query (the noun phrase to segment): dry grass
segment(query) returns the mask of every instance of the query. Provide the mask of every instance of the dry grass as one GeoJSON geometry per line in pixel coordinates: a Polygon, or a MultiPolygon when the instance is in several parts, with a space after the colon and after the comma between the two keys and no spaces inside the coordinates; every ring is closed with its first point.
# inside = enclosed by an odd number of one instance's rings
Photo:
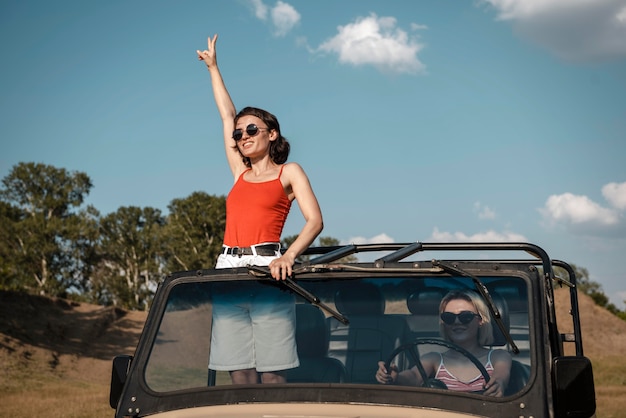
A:
{"type": "Polygon", "coordinates": [[[626,416],[626,387],[622,386],[596,386],[596,391],[597,407],[596,416],[599,418],[622,418],[626,416]]]}
{"type": "MultiPolygon", "coordinates": [[[[0,368],[3,372],[0,378],[0,417],[29,418],[35,416],[81,418],[111,418],[114,413],[108,404],[111,358],[116,354],[132,354],[145,320],[145,313],[135,312],[126,313],[91,305],[72,305],[67,302],[0,292],[0,368]]],[[[592,360],[596,385],[597,418],[611,418],[626,417],[626,323],[595,305],[590,298],[581,295],[580,300],[585,354],[592,360]]],[[[567,298],[566,292],[558,291],[556,295],[558,324],[568,324],[568,313],[562,308],[567,298]]]]}
{"type": "Polygon", "coordinates": [[[20,381],[22,387],[9,391],[4,391],[0,396],[0,415],[4,417],[54,417],[75,418],[112,417],[114,412],[108,405],[108,385],[79,381],[62,377],[48,376],[38,380],[34,377],[20,381]]]}
{"type": "Polygon", "coordinates": [[[597,359],[591,357],[594,375],[597,407],[597,417],[602,418],[619,418],[626,417],[626,359],[622,356],[603,356],[597,359]]]}
{"type": "Polygon", "coordinates": [[[0,376],[0,417],[24,418],[33,416],[45,417],[84,418],[105,417],[110,418],[115,414],[108,404],[111,359],[115,354],[128,353],[132,354],[147,314],[135,312],[123,312],[111,308],[82,304],[73,304],[63,300],[57,300],[4,292],[0,292],[0,368],[4,372],[0,376]]]}
{"type": "MultiPolygon", "coordinates": [[[[596,414],[598,418],[619,418],[626,417],[626,321],[621,320],[602,308],[596,305],[591,298],[585,295],[579,295],[579,307],[581,314],[581,325],[584,354],[590,358],[593,367],[597,408],[596,414]]],[[[569,294],[563,289],[555,292],[555,300],[558,324],[561,332],[572,332],[571,320],[567,310],[569,294]]]]}

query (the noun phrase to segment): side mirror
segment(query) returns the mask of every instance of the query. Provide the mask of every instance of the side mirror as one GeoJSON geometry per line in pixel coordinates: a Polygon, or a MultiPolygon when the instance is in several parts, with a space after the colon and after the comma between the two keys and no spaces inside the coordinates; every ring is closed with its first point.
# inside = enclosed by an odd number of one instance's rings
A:
{"type": "Polygon", "coordinates": [[[133,357],[129,355],[123,355],[121,356],[116,356],[113,360],[110,388],[110,395],[109,402],[111,407],[115,409],[117,406],[118,402],[123,390],[133,357]]]}
{"type": "Polygon", "coordinates": [[[555,399],[555,417],[580,418],[585,418],[592,417],[595,413],[596,408],[595,393],[592,368],[590,360],[585,357],[566,356],[555,358],[553,364],[554,400],[555,399]]]}

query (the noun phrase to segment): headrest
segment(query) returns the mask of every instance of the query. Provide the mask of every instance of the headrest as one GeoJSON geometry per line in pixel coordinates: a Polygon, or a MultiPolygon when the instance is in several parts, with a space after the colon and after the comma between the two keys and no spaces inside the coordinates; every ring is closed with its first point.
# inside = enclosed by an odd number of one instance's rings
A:
{"type": "Polygon", "coordinates": [[[433,315],[438,316],[440,303],[446,292],[442,289],[434,288],[429,289],[425,289],[410,294],[407,300],[407,307],[412,314],[417,315],[433,315]]]}
{"type": "Polygon", "coordinates": [[[296,304],[296,338],[298,354],[301,357],[308,358],[325,356],[329,345],[329,333],[324,315],[318,307],[308,304],[296,304]]]}
{"type": "Polygon", "coordinates": [[[385,300],[379,288],[375,284],[364,282],[354,282],[337,291],[335,295],[335,305],[338,311],[346,316],[353,315],[383,315],[385,308],[385,300]]]}

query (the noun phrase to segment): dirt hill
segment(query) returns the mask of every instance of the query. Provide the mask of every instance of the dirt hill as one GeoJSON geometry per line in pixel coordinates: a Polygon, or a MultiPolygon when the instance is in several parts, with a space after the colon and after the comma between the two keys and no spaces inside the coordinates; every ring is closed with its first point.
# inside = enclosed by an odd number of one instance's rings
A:
{"type": "MultiPolygon", "coordinates": [[[[623,358],[626,365],[626,322],[618,318],[605,309],[595,304],[593,300],[587,295],[578,295],[581,317],[581,325],[584,355],[593,360],[616,356],[623,358]]],[[[555,302],[557,309],[557,322],[562,332],[571,332],[571,317],[567,308],[569,304],[569,292],[564,289],[560,289],[555,292],[555,302]]]]}
{"type": "Polygon", "coordinates": [[[0,335],[1,341],[0,364],[4,370],[40,363],[47,364],[50,370],[62,373],[76,373],[90,379],[107,382],[110,377],[110,365],[112,357],[117,354],[132,354],[142,329],[147,313],[143,312],[129,312],[116,308],[71,302],[64,299],[56,299],[11,292],[0,292],[0,335]]]}
{"type": "MultiPolygon", "coordinates": [[[[0,367],[3,372],[0,378],[0,416],[18,417],[23,416],[112,416],[113,411],[108,407],[108,387],[111,370],[111,359],[118,354],[133,354],[146,317],[146,312],[130,312],[115,308],[98,306],[10,292],[0,292],[0,367]],[[68,403],[78,401],[74,398],[84,387],[91,388],[90,395],[82,401],[85,405],[76,412],[68,413],[68,403]],[[52,407],[47,403],[46,396],[57,406],[52,407]],[[99,413],[94,413],[93,404],[97,404],[99,413]],[[71,397],[64,401],[63,396],[71,397]],[[46,386],[47,381],[53,389],[46,386]],[[64,393],[63,387],[69,388],[64,393]]],[[[619,358],[626,364],[626,323],[594,304],[588,296],[581,295],[579,299],[582,316],[582,328],[585,354],[594,362],[610,356],[612,360],[619,358]]],[[[556,294],[558,324],[571,324],[568,311],[562,307],[567,306],[568,293],[560,289],[556,294]]]]}
{"type": "Polygon", "coordinates": [[[59,417],[112,417],[114,412],[108,405],[108,390],[111,372],[111,359],[118,354],[133,354],[147,315],[145,312],[130,312],[110,307],[74,303],[63,299],[55,299],[12,292],[0,291],[0,368],[3,372],[0,376],[0,416],[16,418],[34,416],[59,417]]]}

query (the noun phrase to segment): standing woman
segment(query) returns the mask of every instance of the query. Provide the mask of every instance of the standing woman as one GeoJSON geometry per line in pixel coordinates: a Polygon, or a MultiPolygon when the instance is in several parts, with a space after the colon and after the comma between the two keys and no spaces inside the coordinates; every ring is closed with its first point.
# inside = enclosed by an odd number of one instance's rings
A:
{"type": "MultiPolygon", "coordinates": [[[[226,200],[226,226],[223,251],[218,258],[216,268],[243,267],[247,265],[268,265],[273,279],[282,280],[291,275],[295,260],[315,239],[324,227],[320,208],[307,176],[297,163],[286,163],[291,146],[282,135],[277,118],[266,110],[250,107],[243,108],[238,114],[226,88],[217,64],[216,47],[217,35],[208,38],[207,50],[197,52],[198,58],[205,63],[210,74],[214,96],[222,121],[226,156],[235,182],[226,200]],[[295,241],[281,255],[280,238],[291,204],[296,199],[306,223],[295,241]]],[[[214,304],[210,368],[217,370],[229,370],[234,384],[258,383],[259,378],[264,383],[281,383],[286,381],[284,371],[298,366],[295,338],[295,309],[293,295],[270,286],[259,285],[252,304],[249,292],[225,292],[223,299],[214,304]],[[268,321],[268,308],[272,309],[268,321]]]]}

